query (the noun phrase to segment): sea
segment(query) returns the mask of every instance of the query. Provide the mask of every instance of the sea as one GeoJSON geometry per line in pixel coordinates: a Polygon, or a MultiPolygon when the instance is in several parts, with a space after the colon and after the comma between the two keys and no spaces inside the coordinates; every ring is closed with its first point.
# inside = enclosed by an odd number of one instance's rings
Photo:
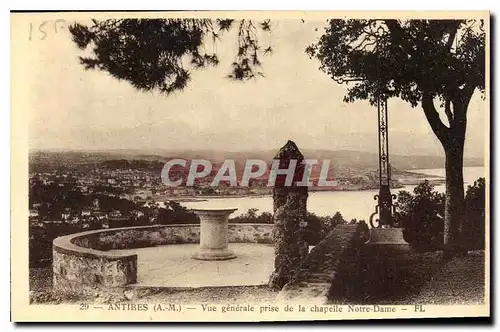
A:
{"type": "MultiPolygon", "coordinates": [[[[373,196],[378,193],[378,189],[373,190],[353,191],[348,191],[310,192],[308,197],[307,206],[308,211],[320,216],[334,215],[337,211],[341,213],[345,220],[350,220],[354,218],[358,220],[363,219],[368,221],[370,215],[375,211],[376,201],[373,196]]],[[[267,212],[272,212],[273,205],[271,196],[252,196],[248,197],[234,197],[208,198],[203,201],[197,202],[183,202],[182,205],[188,208],[208,208],[212,209],[233,208],[239,209],[233,213],[231,217],[237,216],[242,214],[253,208],[257,209],[258,213],[267,212]]],[[[480,177],[487,177],[486,171],[486,167],[464,167],[464,183],[465,189],[480,177]]],[[[440,176],[444,177],[445,173],[444,167],[437,169],[413,169],[410,171],[433,176],[440,176]]],[[[416,185],[408,185],[399,189],[392,189],[391,192],[396,195],[402,190],[412,192],[416,185]]],[[[435,185],[435,190],[441,192],[445,192],[445,184],[435,185]]]]}

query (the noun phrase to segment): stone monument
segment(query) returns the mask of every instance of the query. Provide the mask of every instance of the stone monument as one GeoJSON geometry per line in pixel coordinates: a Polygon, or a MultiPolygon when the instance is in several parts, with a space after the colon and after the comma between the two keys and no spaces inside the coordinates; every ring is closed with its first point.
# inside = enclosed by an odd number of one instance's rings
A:
{"type": "Polygon", "coordinates": [[[274,225],[273,232],[273,236],[275,251],[275,256],[274,271],[270,277],[269,284],[271,288],[280,290],[283,286],[289,282],[308,252],[308,245],[305,239],[305,227],[307,227],[307,206],[308,190],[307,186],[298,186],[296,183],[301,181],[304,173],[305,167],[302,163],[304,157],[294,142],[289,140],[278,152],[274,159],[279,161],[279,169],[286,169],[292,159],[297,161],[293,180],[291,186],[285,186],[286,175],[280,175],[277,176],[273,192],[273,208],[274,212],[273,219],[274,225]]]}
{"type": "Polygon", "coordinates": [[[200,246],[198,251],[192,257],[199,260],[227,260],[236,258],[236,255],[232,251],[228,249],[228,220],[230,214],[238,209],[233,208],[231,209],[193,209],[192,211],[198,215],[200,219],[200,246]]]}

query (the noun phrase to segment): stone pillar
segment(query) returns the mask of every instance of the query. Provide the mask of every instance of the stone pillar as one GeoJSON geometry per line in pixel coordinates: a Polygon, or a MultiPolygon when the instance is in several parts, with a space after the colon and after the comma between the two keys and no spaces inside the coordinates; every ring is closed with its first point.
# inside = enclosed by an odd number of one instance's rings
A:
{"type": "Polygon", "coordinates": [[[236,255],[228,249],[228,220],[230,214],[238,209],[193,209],[192,211],[198,215],[200,219],[200,247],[197,253],[192,256],[194,259],[203,260],[226,260],[236,258],[236,255]]]}
{"type": "Polygon", "coordinates": [[[305,186],[298,186],[296,183],[301,181],[304,173],[303,156],[294,142],[288,141],[278,152],[274,159],[280,161],[280,169],[287,168],[291,160],[297,160],[294,176],[291,186],[285,186],[285,181],[286,177],[283,174],[278,176],[273,189],[273,207],[274,211],[273,220],[274,224],[273,231],[273,238],[275,250],[275,256],[274,271],[270,277],[269,286],[274,289],[279,290],[290,281],[300,267],[303,260],[307,255],[308,251],[308,245],[305,239],[305,229],[307,226],[307,208],[308,188],[305,186]]]}

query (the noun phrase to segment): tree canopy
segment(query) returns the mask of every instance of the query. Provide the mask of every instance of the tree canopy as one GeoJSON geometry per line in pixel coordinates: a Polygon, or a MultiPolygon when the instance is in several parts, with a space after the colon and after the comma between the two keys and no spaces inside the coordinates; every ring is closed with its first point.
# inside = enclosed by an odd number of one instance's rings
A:
{"type": "Polygon", "coordinates": [[[483,21],[467,20],[408,20],[404,21],[394,20],[330,20],[319,41],[306,49],[307,53],[312,57],[319,59],[321,63],[320,69],[340,83],[352,81],[345,99],[346,103],[361,99],[369,99],[374,105],[378,96],[399,97],[415,106],[419,103],[424,93],[445,98],[450,97],[453,89],[470,89],[475,88],[484,89],[485,79],[485,33],[483,21]]]}
{"type": "Polygon", "coordinates": [[[218,55],[213,51],[208,51],[205,45],[209,42],[217,42],[225,32],[237,25],[237,52],[228,77],[237,80],[249,79],[262,74],[258,69],[261,65],[260,56],[272,52],[271,46],[264,47],[259,44],[258,31],[271,32],[269,19],[258,22],[250,20],[241,20],[236,23],[231,19],[173,19],[111,19],[102,21],[92,20],[91,24],[75,23],[69,27],[74,42],[80,49],[90,51],[90,56],[80,57],[80,62],[87,69],[96,69],[108,72],[115,78],[128,81],[137,89],[145,91],[155,90],[168,94],[186,87],[190,79],[190,70],[219,65],[218,55]]]}
{"type": "Polygon", "coordinates": [[[444,235],[447,255],[458,249],[463,216],[461,210],[464,203],[463,172],[463,155],[469,103],[476,88],[484,92],[485,86],[485,52],[486,32],[483,20],[403,20],[387,19],[349,20],[332,19],[319,40],[305,50],[310,56],[320,61],[320,69],[339,83],[348,83],[348,91],[344,98],[344,102],[353,102],[357,100],[367,100],[374,105],[380,99],[396,97],[408,102],[414,107],[420,104],[430,126],[442,145],[446,156],[445,166],[446,172],[445,226],[444,235]],[[448,123],[443,122],[434,103],[435,99],[439,99],[448,123]]]}

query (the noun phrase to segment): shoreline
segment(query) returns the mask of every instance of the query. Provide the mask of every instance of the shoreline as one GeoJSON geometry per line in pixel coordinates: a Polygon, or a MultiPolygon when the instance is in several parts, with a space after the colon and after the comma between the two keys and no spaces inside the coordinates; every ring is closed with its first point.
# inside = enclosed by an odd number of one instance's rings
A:
{"type": "MultiPolygon", "coordinates": [[[[435,186],[445,184],[445,178],[441,176],[416,172],[409,170],[399,171],[395,174],[393,174],[395,180],[399,182],[397,185],[391,186],[391,189],[403,189],[407,186],[416,186],[426,180],[435,186]]],[[[165,196],[159,200],[168,200],[181,203],[190,202],[203,202],[214,199],[243,198],[256,198],[272,196],[272,189],[268,192],[264,193],[250,193],[230,195],[197,195],[189,196],[171,197],[165,196]]],[[[339,187],[335,189],[329,188],[322,189],[319,187],[309,187],[309,193],[318,192],[344,192],[371,191],[380,189],[378,185],[366,185],[368,186],[356,187],[339,187]]]]}
{"type": "MultiPolygon", "coordinates": [[[[202,202],[214,199],[242,198],[258,198],[272,196],[272,192],[268,193],[245,194],[227,195],[199,195],[193,196],[171,197],[165,197],[161,200],[166,200],[178,202],[182,203],[185,202],[202,202]]],[[[360,189],[339,189],[331,190],[333,189],[321,190],[309,190],[309,193],[322,192],[353,192],[372,191],[380,189],[377,185],[373,187],[360,189]]],[[[390,190],[397,189],[403,189],[408,186],[415,186],[421,183],[422,181],[417,182],[412,182],[404,183],[400,185],[391,187],[390,190]]],[[[445,183],[445,179],[435,179],[438,181],[429,181],[434,185],[441,185],[445,183]]]]}

